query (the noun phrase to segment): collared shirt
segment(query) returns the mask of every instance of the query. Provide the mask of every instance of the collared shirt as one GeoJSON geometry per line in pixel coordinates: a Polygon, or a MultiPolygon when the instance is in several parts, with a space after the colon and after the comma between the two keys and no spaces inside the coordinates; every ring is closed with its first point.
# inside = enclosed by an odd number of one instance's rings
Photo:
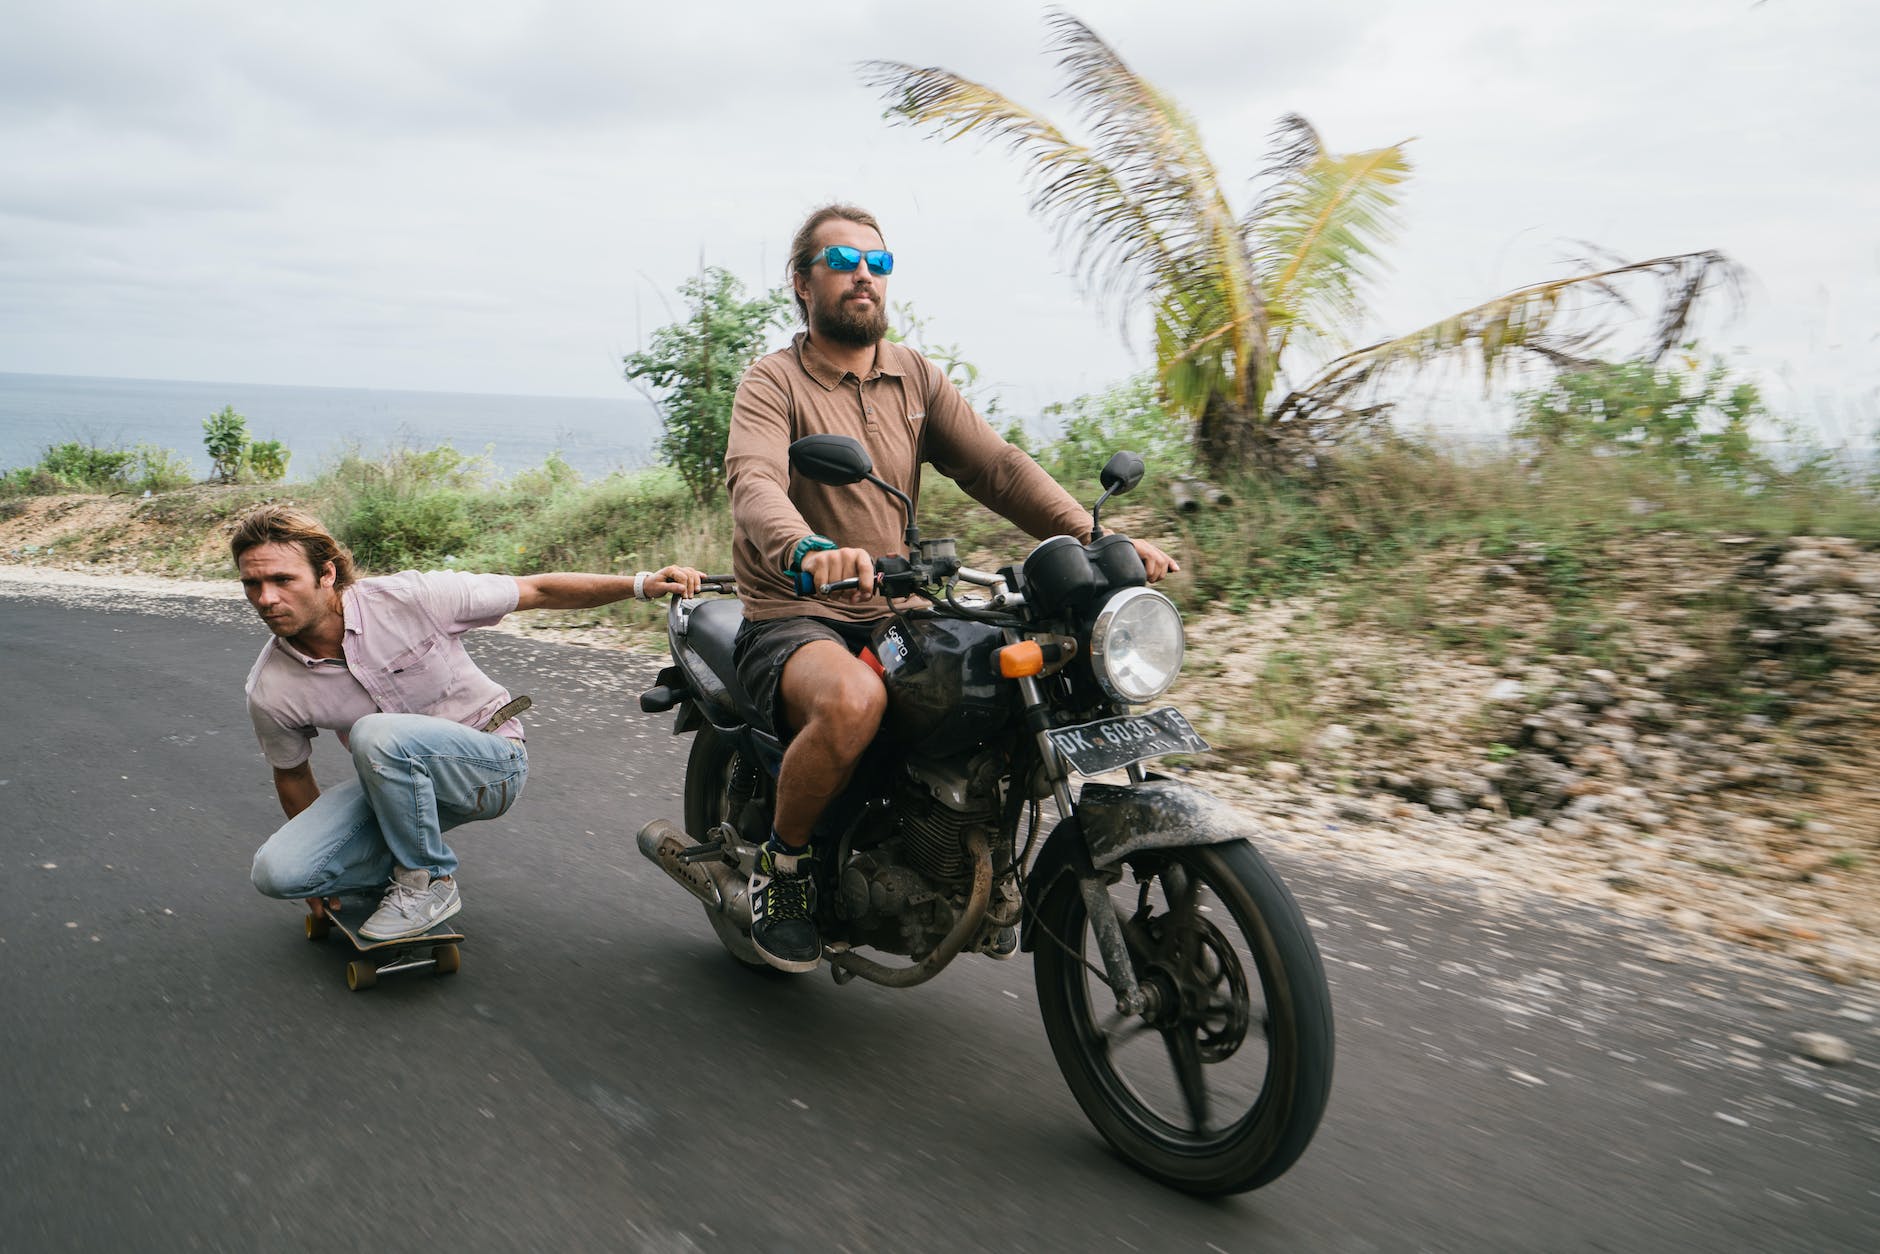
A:
{"type": "MultiPolygon", "coordinates": [[[[270,639],[252,668],[245,685],[249,714],[264,755],[275,769],[289,770],[307,761],[317,729],[333,730],[345,744],[349,727],[361,717],[375,712],[428,714],[478,728],[509,699],[509,693],[480,670],[465,652],[461,636],[468,630],[495,624],[518,606],[519,588],[514,578],[505,575],[409,571],[365,579],[348,586],[341,594],[344,628],[341,659],[317,659],[306,656],[279,636],[270,639]]],[[[521,722],[513,718],[497,729],[501,735],[523,739],[521,722]]]]}
{"type": "Polygon", "coordinates": [[[1064,533],[1082,540],[1090,529],[1089,513],[1023,451],[1004,440],[967,403],[938,367],[907,346],[882,340],[865,378],[837,368],[799,331],[791,345],[757,360],[737,387],[725,461],[735,525],[734,568],[746,618],[757,620],[804,614],[861,621],[884,617],[889,607],[880,596],[858,605],[795,596],[784,570],[798,541],[811,533],[878,555],[905,553],[900,503],[871,484],[829,487],[794,475],[788,463],[787,445],[806,434],[829,433],[853,436],[869,451],[876,475],[919,503],[921,462],[930,462],[976,499],[1040,539],[1064,533]]]}

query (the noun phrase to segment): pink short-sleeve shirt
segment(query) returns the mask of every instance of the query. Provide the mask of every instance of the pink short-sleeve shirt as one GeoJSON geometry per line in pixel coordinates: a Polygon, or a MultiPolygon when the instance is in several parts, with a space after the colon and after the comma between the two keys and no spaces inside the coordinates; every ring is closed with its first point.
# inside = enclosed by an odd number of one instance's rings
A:
{"type": "MultiPolygon", "coordinates": [[[[495,624],[518,606],[519,589],[515,579],[506,575],[410,571],[355,582],[341,593],[344,620],[343,659],[311,659],[278,637],[268,640],[245,683],[249,713],[264,755],[275,769],[289,770],[307,761],[317,729],[333,730],[345,744],[348,730],[361,716],[377,712],[427,714],[478,728],[511,697],[507,690],[484,674],[468,656],[461,641],[465,631],[495,624]]],[[[523,739],[522,723],[513,718],[497,729],[500,735],[523,739]]]]}

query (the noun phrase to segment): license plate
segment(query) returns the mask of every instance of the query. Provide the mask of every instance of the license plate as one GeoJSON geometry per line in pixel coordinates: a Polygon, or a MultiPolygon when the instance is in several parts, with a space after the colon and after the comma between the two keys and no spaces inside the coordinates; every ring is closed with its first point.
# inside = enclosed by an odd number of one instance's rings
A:
{"type": "Polygon", "coordinates": [[[1206,752],[1210,748],[1175,707],[1165,707],[1143,713],[1112,717],[1072,727],[1052,729],[1047,733],[1054,747],[1077,773],[1090,777],[1164,754],[1206,752]]]}

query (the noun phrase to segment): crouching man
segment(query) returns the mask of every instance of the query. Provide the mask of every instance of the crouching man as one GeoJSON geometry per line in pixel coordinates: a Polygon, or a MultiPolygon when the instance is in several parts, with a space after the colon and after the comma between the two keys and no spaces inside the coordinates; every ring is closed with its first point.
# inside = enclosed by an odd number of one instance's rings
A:
{"type": "Polygon", "coordinates": [[[247,598],[273,634],[245,681],[249,713],[288,821],[255,853],[252,882],[266,896],[306,900],[316,916],[340,893],[384,891],[379,906],[359,931],[380,941],[418,934],[461,910],[456,857],[442,833],[469,821],[497,818],[518,800],[528,773],[523,726],[507,712],[511,695],[474,665],[461,643],[465,631],[493,625],[516,610],[584,608],[677,592],[696,595],[702,573],[679,565],[631,576],[554,573],[522,577],[437,570],[357,579],[349,553],[313,516],[272,504],[248,513],[233,533],[231,549],[247,598]],[[322,792],[311,771],[311,740],[321,728],[333,730],[351,753],[356,775],[322,792]]]}

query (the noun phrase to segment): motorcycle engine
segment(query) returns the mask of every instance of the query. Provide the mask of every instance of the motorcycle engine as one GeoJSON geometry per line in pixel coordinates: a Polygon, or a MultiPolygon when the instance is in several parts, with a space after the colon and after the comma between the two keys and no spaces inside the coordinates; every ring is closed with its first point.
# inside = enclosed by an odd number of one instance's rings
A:
{"type": "MultiPolygon", "coordinates": [[[[967,836],[976,829],[991,835],[998,827],[998,785],[1003,773],[1002,755],[986,750],[967,760],[910,760],[891,791],[894,837],[855,856],[842,869],[839,884],[843,909],[856,941],[892,952],[916,955],[930,950],[953,926],[955,909],[963,907],[973,871],[966,853],[967,836]]],[[[997,891],[991,913],[1004,915],[1004,893],[997,891]]]]}

